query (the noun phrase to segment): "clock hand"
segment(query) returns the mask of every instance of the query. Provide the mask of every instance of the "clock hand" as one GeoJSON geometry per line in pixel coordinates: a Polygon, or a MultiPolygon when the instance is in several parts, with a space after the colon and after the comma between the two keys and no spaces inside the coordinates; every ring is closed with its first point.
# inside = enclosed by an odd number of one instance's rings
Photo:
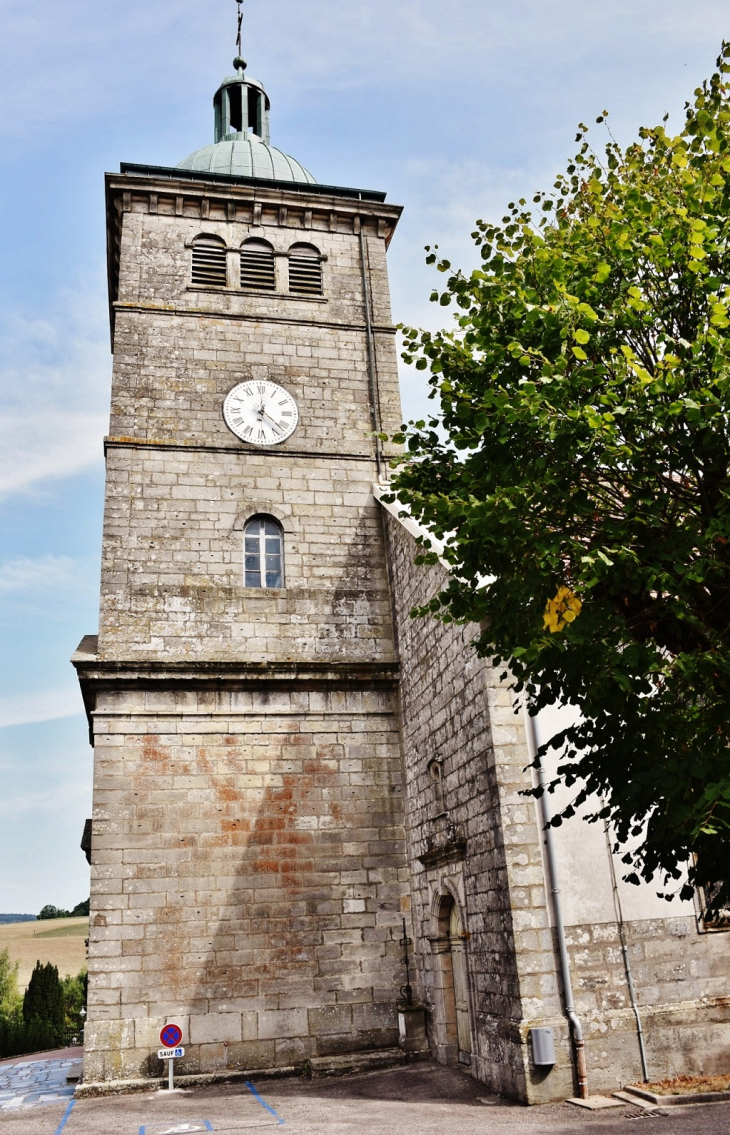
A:
{"type": "Polygon", "coordinates": [[[261,420],[268,420],[272,427],[278,430],[281,430],[281,424],[275,421],[270,417],[266,414],[262,412],[261,420]]]}

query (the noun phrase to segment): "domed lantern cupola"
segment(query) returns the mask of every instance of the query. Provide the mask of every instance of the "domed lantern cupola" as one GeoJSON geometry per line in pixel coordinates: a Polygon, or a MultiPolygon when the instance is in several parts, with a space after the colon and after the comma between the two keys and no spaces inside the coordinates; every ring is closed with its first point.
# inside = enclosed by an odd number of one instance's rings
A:
{"type": "Polygon", "coordinates": [[[270,142],[269,115],[270,101],[261,83],[245,75],[246,61],[239,55],[232,61],[237,75],[225,78],[214,97],[215,124],[214,133],[215,143],[245,138],[248,130],[268,146],[270,142]]]}
{"type": "Polygon", "coordinates": [[[224,79],[214,96],[214,142],[194,152],[177,164],[176,168],[240,177],[314,184],[316,179],[294,158],[271,146],[269,124],[270,101],[261,82],[246,75],[246,63],[241,54],[241,23],[240,4],[243,0],[237,0],[239,7],[237,54],[233,62],[235,74],[224,79]]]}

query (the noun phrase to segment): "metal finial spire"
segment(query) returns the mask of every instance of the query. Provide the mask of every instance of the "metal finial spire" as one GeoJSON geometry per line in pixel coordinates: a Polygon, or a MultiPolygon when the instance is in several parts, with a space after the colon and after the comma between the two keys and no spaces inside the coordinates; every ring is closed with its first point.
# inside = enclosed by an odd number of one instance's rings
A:
{"type": "Polygon", "coordinates": [[[237,53],[236,57],[233,62],[233,64],[237,71],[244,72],[246,63],[242,56],[242,30],[243,8],[243,0],[236,0],[238,6],[237,25],[237,37],[236,41],[237,53]]]}

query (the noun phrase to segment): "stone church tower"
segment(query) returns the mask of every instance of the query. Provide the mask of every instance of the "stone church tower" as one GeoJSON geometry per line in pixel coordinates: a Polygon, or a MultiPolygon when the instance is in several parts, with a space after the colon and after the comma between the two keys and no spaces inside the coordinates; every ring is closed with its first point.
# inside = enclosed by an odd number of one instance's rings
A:
{"type": "Polygon", "coordinates": [[[299,1065],[308,1057],[393,1045],[397,1038],[395,1003],[403,977],[398,941],[408,897],[394,655],[382,519],[371,491],[385,460],[377,433],[401,423],[385,256],[400,213],[381,193],[320,185],[301,165],[269,144],[269,98],[239,57],[214,97],[215,141],[172,168],[126,165],[106,178],[113,368],[98,639],[87,636],[74,657],[89,715],[95,756],[86,1080],[133,1078],[154,1073],[160,1025],[171,1019],[183,1026],[187,1054],[179,1072],[299,1065]]]}
{"type": "Polygon", "coordinates": [[[559,706],[527,725],[499,673],[471,648],[475,629],[409,617],[447,582],[445,565],[414,566],[419,530],[384,490],[388,451],[377,435],[394,433],[401,421],[385,253],[401,212],[379,192],[320,185],[304,167],[269,144],[269,98],[239,58],[214,97],[214,141],[173,168],[126,165],[107,178],[108,260],[113,356],[99,634],[84,639],[75,655],[95,751],[91,862],[90,974],[84,1081],[136,1080],[160,1073],[157,1036],[167,1021],[184,1029],[182,1074],[334,1067],[367,1052],[377,1061],[398,1059],[403,921],[412,940],[413,981],[435,1060],[467,1069],[494,1091],[532,1104],[589,1090],[606,1092],[640,1078],[726,1070],[730,1054],[728,920],[713,924],[698,903],[659,900],[653,885],[626,886],[609,834],[578,815],[547,834],[544,806],[528,796],[534,747],[561,729],[559,706]]]}

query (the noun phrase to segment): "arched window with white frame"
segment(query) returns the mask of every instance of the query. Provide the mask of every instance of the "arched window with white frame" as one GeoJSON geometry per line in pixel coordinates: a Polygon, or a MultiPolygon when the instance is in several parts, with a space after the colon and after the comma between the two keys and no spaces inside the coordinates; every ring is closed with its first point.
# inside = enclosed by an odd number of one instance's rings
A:
{"type": "Polygon", "coordinates": [[[251,518],[246,524],[244,530],[244,578],[246,587],[263,588],[284,588],[283,533],[280,525],[274,518],[264,515],[258,515],[251,518]]]}

